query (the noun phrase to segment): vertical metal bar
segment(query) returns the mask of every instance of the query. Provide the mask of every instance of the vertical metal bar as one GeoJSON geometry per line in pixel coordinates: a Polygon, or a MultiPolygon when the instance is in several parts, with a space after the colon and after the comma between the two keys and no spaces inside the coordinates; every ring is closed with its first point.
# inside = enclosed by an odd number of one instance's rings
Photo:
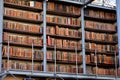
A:
{"type": "Polygon", "coordinates": [[[34,70],[34,42],[32,40],[32,74],[34,70]]]}
{"type": "MultiPolygon", "coordinates": [[[[4,5],[4,0],[0,0],[0,43],[4,41],[2,41],[3,39],[3,35],[2,37],[3,33],[3,15],[4,11],[4,7],[3,3],[4,5]]],[[[0,44],[0,74],[2,71],[2,44],[0,44]]]]}
{"type": "Polygon", "coordinates": [[[117,61],[116,52],[114,53],[115,55],[114,62],[115,60],[114,64],[115,62],[115,78],[117,78],[117,62],[116,64],[117,61]]]}
{"type": "Polygon", "coordinates": [[[105,5],[105,1],[103,0],[102,2],[102,6],[104,6],[105,5]]]}
{"type": "Polygon", "coordinates": [[[83,74],[86,74],[86,63],[85,50],[85,37],[84,24],[84,7],[82,7],[81,10],[81,21],[82,33],[82,50],[83,62],[83,74]]]}
{"type": "Polygon", "coordinates": [[[45,73],[46,71],[46,66],[47,62],[46,57],[46,43],[47,45],[46,40],[46,0],[44,0],[43,3],[43,48],[44,58],[43,63],[44,69],[43,67],[44,71],[45,73]]]}
{"type": "Polygon", "coordinates": [[[56,80],[56,74],[57,76],[56,71],[56,44],[54,47],[54,58],[55,62],[54,67],[55,71],[54,72],[54,79],[56,80]]]}
{"type": "Polygon", "coordinates": [[[10,45],[9,46],[9,41],[8,39],[8,43],[7,52],[7,69],[9,72],[9,65],[10,67],[9,62],[9,55],[10,57],[9,53],[9,49],[10,45]]]}
{"type": "Polygon", "coordinates": [[[97,63],[97,53],[96,55],[97,51],[95,48],[95,55],[96,59],[95,57],[96,61],[95,59],[96,63],[96,76],[98,76],[97,70],[98,72],[97,63]]]}
{"type": "Polygon", "coordinates": [[[118,38],[118,44],[119,56],[119,69],[120,67],[120,0],[116,0],[116,4],[117,8],[116,6],[117,18],[117,26],[118,38]]]}
{"type": "Polygon", "coordinates": [[[76,80],[78,80],[78,60],[77,53],[78,55],[77,51],[77,47],[75,48],[76,60],[76,80]]]}

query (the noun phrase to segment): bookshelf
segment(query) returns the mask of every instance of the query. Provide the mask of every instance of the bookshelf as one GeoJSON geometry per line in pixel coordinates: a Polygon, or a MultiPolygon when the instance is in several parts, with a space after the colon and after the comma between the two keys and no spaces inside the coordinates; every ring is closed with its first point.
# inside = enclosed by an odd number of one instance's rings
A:
{"type": "MultiPolygon", "coordinates": [[[[81,36],[80,27],[81,29],[80,22],[80,11],[77,11],[81,9],[78,6],[70,4],[66,5],[67,4],[63,4],[60,2],[48,1],[47,4],[47,11],[46,20],[47,28],[46,26],[47,32],[46,30],[47,40],[47,54],[48,54],[47,58],[49,59],[47,63],[47,70],[50,71],[55,72],[55,69],[51,70],[50,66],[51,67],[54,67],[55,62],[54,61],[55,46],[56,44],[56,64],[56,72],[58,72],[69,73],[67,72],[75,73],[76,69],[76,61],[75,57],[76,57],[75,49],[77,48],[78,56],[81,56],[81,57],[78,58],[78,61],[77,61],[80,68],[80,70],[82,70],[82,66],[81,68],[82,62],[82,57],[80,52],[81,52],[81,46],[80,42],[81,40],[81,36]],[[53,59],[52,56],[52,54],[53,55],[53,59]],[[74,56],[74,58],[71,57],[74,56]],[[69,60],[72,59],[74,60],[69,60]],[[49,57],[50,55],[51,57],[49,57]],[[58,56],[60,57],[57,57],[58,56]],[[69,67],[71,68],[68,68],[69,67]],[[73,71],[70,71],[71,70],[73,71]]],[[[83,71],[79,71],[80,73],[83,71]]]]}
{"type": "MultiPolygon", "coordinates": [[[[53,77],[56,72],[58,76],[67,79],[77,79],[75,78],[84,79],[96,79],[96,74],[98,79],[103,79],[110,80],[108,79],[114,80],[115,72],[117,66],[118,69],[118,49],[117,42],[118,44],[117,36],[117,32],[115,24],[116,20],[116,14],[114,10],[112,10],[90,6],[86,7],[87,8],[82,8],[82,4],[73,1],[55,0],[48,0],[50,1],[42,0],[8,0],[4,0],[4,14],[2,15],[3,19],[1,21],[3,20],[2,33],[0,34],[2,37],[1,43],[2,47],[2,71],[8,70],[14,75],[23,77],[27,75],[26,74],[36,78],[39,77],[39,78],[46,77],[44,78],[53,77]],[[85,24],[81,23],[83,18],[84,23],[85,24]],[[114,57],[116,53],[117,58],[114,57]],[[84,29],[84,35],[82,34],[84,29]],[[9,57],[7,56],[9,51],[9,57]],[[116,64],[114,63],[116,58],[116,64]],[[85,49],[85,54],[83,53],[85,49]],[[82,42],[85,41],[85,44],[82,42]],[[86,71],[86,74],[83,72],[86,71]],[[82,14],[84,11],[84,15],[82,14]],[[56,70],[55,68],[56,65],[56,70]]],[[[37,80],[39,79],[34,79],[37,80]]]]}
{"type": "Polygon", "coordinates": [[[118,54],[115,53],[119,52],[117,50],[118,47],[117,46],[118,41],[117,38],[117,32],[115,24],[116,19],[115,15],[115,11],[100,9],[99,10],[96,8],[89,7],[85,8],[85,39],[86,55],[86,70],[88,74],[106,75],[115,75],[116,67],[118,67],[118,58],[114,56],[118,54]],[[116,58],[116,63],[115,61],[115,57],[116,58]],[[90,70],[91,69],[93,70],[90,70]]]}
{"type": "Polygon", "coordinates": [[[5,0],[4,3],[4,13],[3,20],[3,46],[2,50],[3,62],[2,61],[3,70],[9,69],[8,70],[14,69],[17,70],[28,70],[43,71],[43,64],[42,66],[43,58],[43,50],[42,52],[43,44],[43,37],[42,39],[43,33],[43,24],[42,26],[43,20],[43,9],[42,5],[43,3],[42,1],[38,1],[20,0],[15,0],[17,1],[9,0],[5,0]],[[9,58],[8,55],[8,51],[9,53],[9,58]],[[34,65],[33,62],[33,58],[34,60],[34,65]],[[8,43],[9,41],[9,45],[8,43]],[[34,48],[34,52],[33,50],[34,48]]]}

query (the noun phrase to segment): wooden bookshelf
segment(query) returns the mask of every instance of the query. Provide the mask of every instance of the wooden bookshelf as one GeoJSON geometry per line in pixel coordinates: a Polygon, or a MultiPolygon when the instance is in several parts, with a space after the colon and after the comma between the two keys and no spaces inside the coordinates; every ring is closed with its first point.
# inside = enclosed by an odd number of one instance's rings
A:
{"type": "Polygon", "coordinates": [[[52,22],[47,22],[47,25],[55,26],[58,25],[58,26],[68,28],[77,29],[82,28],[80,26],[76,25],[71,25],[63,24],[52,22]]]}
{"type": "MultiPolygon", "coordinates": [[[[101,63],[97,63],[97,66],[100,67],[106,67],[104,68],[109,67],[114,68],[115,66],[115,64],[107,64],[101,63]]],[[[96,64],[94,63],[89,63],[86,65],[96,67],[96,64]]],[[[117,66],[118,68],[118,65],[117,66]]]]}
{"type": "Polygon", "coordinates": [[[50,36],[54,38],[67,39],[80,40],[82,38],[80,37],[74,37],[76,36],[72,37],[70,36],[66,36],[56,35],[48,34],[46,35],[50,36]]]}
{"type": "Polygon", "coordinates": [[[109,23],[115,23],[117,21],[112,19],[111,20],[109,19],[100,18],[88,16],[85,15],[85,19],[87,20],[91,20],[92,19],[94,21],[104,22],[109,23]]]}
{"type": "MultiPolygon", "coordinates": [[[[95,74],[97,73],[99,75],[115,75],[115,54],[116,56],[118,55],[117,46],[116,47],[117,43],[118,43],[116,33],[117,35],[116,27],[114,23],[116,22],[116,19],[115,12],[113,11],[106,10],[94,8],[89,7],[85,9],[85,17],[84,15],[85,19],[85,33],[86,37],[85,38],[86,50],[85,48],[86,54],[86,62],[87,70],[88,74],[95,74]],[[109,67],[112,70],[108,70],[109,67]],[[96,67],[97,65],[97,69],[96,67]]],[[[118,59],[117,57],[117,63],[116,61],[117,65],[116,65],[118,68],[118,59]]]]}
{"type": "Polygon", "coordinates": [[[8,15],[4,15],[4,19],[17,21],[24,22],[37,24],[41,24],[42,22],[43,21],[29,19],[18,17],[10,16],[8,15]]]}
{"type": "MultiPolygon", "coordinates": [[[[81,5],[54,0],[51,0],[46,2],[46,14],[44,14],[43,1],[43,0],[10,0],[4,0],[4,5],[3,26],[3,47],[2,60],[3,58],[2,65],[3,69],[6,70],[7,68],[7,57],[8,41],[9,39],[10,54],[9,58],[10,62],[9,61],[10,65],[9,64],[10,69],[21,70],[31,70],[32,57],[31,53],[33,48],[34,59],[34,63],[35,71],[43,71],[44,65],[43,66],[45,60],[46,62],[46,66],[47,72],[51,72],[52,73],[55,71],[54,68],[55,63],[54,58],[54,53],[56,49],[56,66],[57,72],[68,74],[76,74],[77,73],[76,64],[78,68],[78,73],[83,73],[83,66],[82,45],[81,41],[82,43],[81,16],[81,5]],[[22,53],[20,51],[24,52],[22,54],[29,54],[27,57],[22,55],[23,56],[19,55],[18,54],[22,53]],[[46,19],[46,23],[44,23],[44,15],[45,15],[46,19]],[[76,53],[78,58],[77,64],[76,62],[76,53]],[[42,31],[44,30],[45,27],[47,31],[42,31]],[[45,59],[44,61],[44,56],[46,56],[46,60],[45,59]],[[32,46],[32,42],[34,42],[33,47],[32,46]],[[44,52],[39,52],[38,50],[42,51],[44,52]],[[15,51],[11,52],[14,49],[15,51]],[[26,52],[26,51],[30,51],[31,52],[26,52]],[[55,50],[55,46],[56,44],[56,48],[55,50]],[[12,50],[11,47],[13,47],[13,48],[12,50]],[[17,48],[21,50],[16,50],[18,49],[17,48]],[[46,26],[43,25],[46,24],[46,26]],[[6,49],[3,48],[6,47],[6,49]]],[[[89,75],[89,71],[91,72],[90,74],[96,74],[96,69],[98,69],[98,75],[115,75],[115,66],[114,59],[115,53],[116,51],[116,56],[118,56],[118,49],[117,42],[118,44],[117,36],[117,32],[115,23],[116,21],[116,16],[114,11],[110,11],[105,9],[93,8],[88,6],[84,9],[85,29],[84,27],[85,33],[85,57],[88,58],[88,62],[86,59],[86,70],[88,73],[87,75],[89,75]],[[104,55],[104,59],[107,61],[103,63],[98,61],[92,60],[89,58],[96,59],[94,58],[101,55],[104,55]],[[111,62],[111,63],[107,60],[108,58],[111,62]],[[97,63],[97,68],[96,67],[96,61],[97,63]],[[95,53],[96,51],[96,55],[95,57],[95,53]]],[[[118,62],[116,62],[117,64],[117,69],[118,67],[118,62]]],[[[100,61],[102,61],[101,59],[100,57],[100,61]]]]}
{"type": "Polygon", "coordinates": [[[86,42],[96,43],[101,44],[114,44],[112,45],[117,44],[117,41],[107,41],[95,40],[89,39],[85,39],[86,42]]]}
{"type": "Polygon", "coordinates": [[[42,35],[42,33],[32,32],[28,31],[16,30],[4,28],[3,31],[6,32],[16,33],[21,34],[31,35],[38,36],[42,35]]]}
{"type": "MultiPolygon", "coordinates": [[[[57,50],[64,51],[70,51],[75,52],[75,48],[56,48],[57,50]]],[[[54,46],[47,46],[48,49],[53,50],[54,50],[54,46]]],[[[80,49],[76,50],[80,52],[82,50],[80,49]]]]}
{"type": "Polygon", "coordinates": [[[65,12],[57,11],[47,10],[48,15],[49,14],[52,14],[62,16],[73,17],[78,18],[76,17],[80,17],[80,14],[74,14],[65,12]]]}
{"type": "Polygon", "coordinates": [[[21,5],[13,3],[8,2],[4,2],[4,6],[6,7],[19,9],[30,11],[39,12],[43,11],[42,10],[42,8],[32,7],[25,5],[21,5]]]}
{"type": "Polygon", "coordinates": [[[117,32],[113,30],[108,30],[98,29],[85,27],[85,30],[88,31],[97,32],[104,33],[108,33],[113,34],[117,32]]]}
{"type": "MultiPolygon", "coordinates": [[[[12,56],[12,58],[10,55],[10,59],[15,60],[27,61],[31,62],[33,60],[25,57],[16,57],[12,56]]],[[[40,59],[34,59],[35,62],[42,62],[44,60],[40,59]]],[[[7,59],[7,56],[4,56],[1,58],[6,59],[7,59]]]]}

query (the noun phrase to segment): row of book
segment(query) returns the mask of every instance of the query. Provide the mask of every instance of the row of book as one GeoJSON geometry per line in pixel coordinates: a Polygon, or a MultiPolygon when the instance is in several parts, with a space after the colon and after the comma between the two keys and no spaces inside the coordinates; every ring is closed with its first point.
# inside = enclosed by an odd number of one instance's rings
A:
{"type": "Polygon", "coordinates": [[[32,56],[34,60],[42,60],[43,58],[43,52],[40,50],[38,50],[34,49],[32,53],[32,47],[31,49],[27,48],[29,49],[25,48],[19,47],[9,46],[11,47],[6,46],[3,46],[2,51],[2,55],[6,57],[8,56],[8,52],[9,52],[9,57],[21,58],[22,60],[22,58],[25,59],[31,59],[32,61],[32,56]],[[10,51],[8,51],[8,50],[9,50],[10,51]]]}
{"type": "Polygon", "coordinates": [[[85,38],[88,39],[93,40],[102,41],[113,42],[117,42],[117,40],[118,40],[116,35],[103,33],[99,33],[93,32],[85,31],[85,38]]]}
{"type": "Polygon", "coordinates": [[[50,15],[46,15],[46,18],[47,22],[55,23],[59,24],[68,25],[76,26],[80,26],[80,19],[78,18],[66,17],[60,16],[50,15]]]}
{"type": "MultiPolygon", "coordinates": [[[[96,55],[93,53],[89,54],[91,55],[86,55],[86,62],[87,64],[92,63],[105,64],[114,64],[115,66],[115,57],[113,56],[108,56],[103,54],[102,56],[102,54],[98,54],[96,55]]],[[[118,65],[118,58],[116,56],[116,62],[118,65]]]]}
{"type": "Polygon", "coordinates": [[[46,33],[47,31],[47,34],[57,35],[64,36],[79,37],[81,37],[81,33],[77,30],[66,28],[61,27],[57,26],[53,27],[55,26],[47,26],[46,33]]]}
{"type": "Polygon", "coordinates": [[[87,42],[85,44],[85,48],[88,50],[96,50],[98,52],[113,52],[118,51],[118,46],[116,45],[107,45],[99,44],[87,42]]]}
{"type": "Polygon", "coordinates": [[[32,46],[32,42],[35,46],[41,46],[43,41],[40,37],[29,36],[17,34],[10,33],[4,32],[3,35],[3,41],[5,41],[5,42],[9,40],[9,42],[19,44],[24,44],[32,46]]]}
{"type": "Polygon", "coordinates": [[[3,26],[5,30],[6,29],[15,30],[19,31],[32,32],[38,33],[42,33],[42,27],[41,27],[38,25],[33,24],[29,24],[18,22],[6,20],[4,20],[3,24],[5,25],[3,26]]]}
{"type": "Polygon", "coordinates": [[[8,62],[7,60],[2,60],[2,68],[3,70],[9,69],[10,70],[10,69],[14,69],[14,70],[32,70],[32,68],[33,68],[33,70],[35,70],[35,71],[42,71],[43,69],[42,69],[43,68],[43,65],[41,63],[35,63],[32,65],[32,63],[31,62],[25,62],[25,61],[9,60],[8,62]],[[33,67],[32,67],[33,66],[33,67]]]}
{"type": "Polygon", "coordinates": [[[79,6],[72,5],[68,5],[60,3],[52,2],[47,2],[47,8],[48,10],[60,12],[73,14],[80,15],[80,11],[81,11],[79,6]]]}
{"type": "Polygon", "coordinates": [[[86,20],[85,23],[85,28],[97,29],[100,30],[98,29],[103,30],[116,31],[116,29],[115,25],[111,24],[98,22],[92,21],[90,21],[86,20]]]}
{"type": "MultiPolygon", "coordinates": [[[[83,73],[83,70],[79,65],[77,69],[76,66],[77,65],[69,65],[57,64],[56,67],[56,72],[67,73],[78,73],[76,72],[81,73],[83,73]]],[[[47,64],[47,71],[50,72],[55,72],[55,68],[53,67],[56,65],[52,64],[47,64]]]]}
{"type": "Polygon", "coordinates": [[[38,8],[42,8],[42,2],[36,1],[32,1],[34,0],[30,1],[32,0],[4,0],[4,2],[15,4],[23,6],[28,6],[38,8]]]}
{"type": "Polygon", "coordinates": [[[15,17],[26,19],[35,20],[42,20],[42,14],[33,12],[20,10],[11,8],[4,8],[4,15],[15,17]]]}
{"type": "Polygon", "coordinates": [[[49,36],[47,36],[47,45],[53,47],[56,45],[56,47],[60,48],[64,48],[77,49],[75,48],[80,49],[81,49],[81,45],[79,41],[70,40],[60,39],[53,38],[49,36]]]}
{"type": "Polygon", "coordinates": [[[95,67],[87,66],[87,71],[86,69],[87,73],[87,74],[91,74],[104,75],[115,75],[116,71],[114,68],[103,68],[95,67]]]}
{"type": "Polygon", "coordinates": [[[87,9],[85,9],[85,16],[96,17],[97,18],[108,19],[115,20],[116,18],[116,14],[112,12],[107,12],[99,10],[87,9]]]}
{"type": "Polygon", "coordinates": [[[55,54],[55,51],[47,51],[47,55],[45,56],[47,56],[47,60],[54,61],[55,57],[56,54],[56,61],[57,60],[58,61],[71,62],[75,62],[82,63],[82,55],[80,54],[76,54],[74,51],[73,53],[71,52],[56,51],[56,52],[55,54]],[[76,58],[77,58],[77,59],[76,60],[76,58]]]}

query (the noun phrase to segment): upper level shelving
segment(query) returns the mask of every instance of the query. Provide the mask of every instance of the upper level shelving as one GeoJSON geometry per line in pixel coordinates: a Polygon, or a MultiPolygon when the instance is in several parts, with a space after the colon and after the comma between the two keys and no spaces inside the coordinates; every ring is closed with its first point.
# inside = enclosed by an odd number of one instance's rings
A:
{"type": "Polygon", "coordinates": [[[94,21],[102,22],[111,23],[115,23],[116,21],[116,19],[115,12],[111,11],[107,10],[109,11],[100,10],[92,8],[86,8],[85,11],[85,19],[91,20],[94,21]]]}
{"type": "Polygon", "coordinates": [[[29,19],[18,17],[6,15],[4,15],[4,19],[17,21],[29,23],[40,24],[42,23],[42,20],[37,20],[29,19]]]}
{"type": "Polygon", "coordinates": [[[5,2],[4,5],[6,7],[17,9],[25,10],[28,11],[41,12],[42,10],[42,2],[40,6],[41,7],[37,7],[24,5],[20,4],[22,5],[15,3],[5,2]]]}

